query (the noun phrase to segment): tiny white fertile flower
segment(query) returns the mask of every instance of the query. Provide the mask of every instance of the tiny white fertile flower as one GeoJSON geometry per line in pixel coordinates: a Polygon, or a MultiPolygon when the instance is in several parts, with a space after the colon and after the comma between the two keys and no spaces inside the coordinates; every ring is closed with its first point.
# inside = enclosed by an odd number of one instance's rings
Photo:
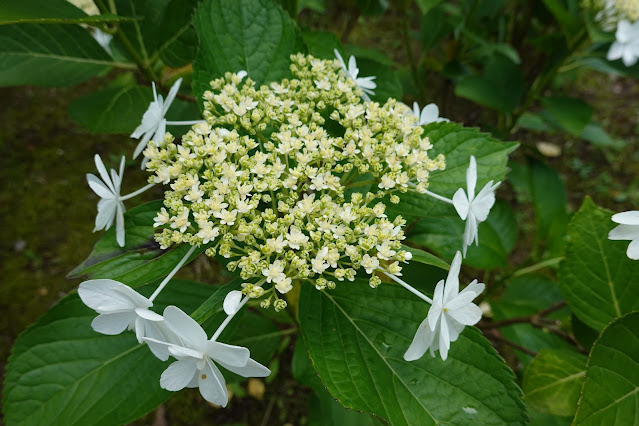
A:
{"type": "Polygon", "coordinates": [[[491,209],[495,202],[495,196],[494,192],[501,183],[500,181],[493,185],[493,181],[489,181],[475,197],[475,188],[477,181],[477,167],[475,157],[471,155],[470,162],[466,177],[467,179],[467,194],[462,187],[457,190],[453,197],[453,204],[460,217],[466,221],[465,231],[463,237],[463,247],[462,251],[464,256],[466,255],[466,249],[473,241],[478,245],[478,224],[486,220],[491,209]]]}
{"type": "Polygon", "coordinates": [[[160,384],[162,388],[171,391],[178,391],[186,387],[198,387],[202,396],[211,403],[225,407],[228,402],[228,394],[226,389],[224,377],[215,363],[234,373],[244,377],[267,377],[271,370],[251,359],[249,350],[243,347],[224,344],[208,339],[206,334],[200,325],[194,320],[175,306],[169,306],[164,311],[164,320],[168,328],[175,333],[179,340],[179,344],[174,344],[157,339],[149,338],[144,339],[150,347],[167,348],[169,353],[178,360],[172,363],[161,375],[160,384]]]}
{"type": "Polygon", "coordinates": [[[275,284],[275,288],[281,293],[284,294],[288,292],[293,288],[292,283],[292,279],[288,277],[286,277],[279,282],[275,284]]]}
{"type": "Polygon", "coordinates": [[[379,267],[379,261],[376,257],[372,257],[367,254],[365,254],[362,259],[361,264],[362,267],[365,268],[367,274],[372,274],[375,269],[379,267]]]}
{"type": "Polygon", "coordinates": [[[233,290],[227,294],[224,300],[223,305],[224,312],[228,315],[235,315],[238,311],[240,307],[240,303],[242,300],[243,295],[241,291],[233,290]]]}
{"type": "Polygon", "coordinates": [[[628,67],[634,65],[639,58],[639,21],[632,23],[626,20],[619,21],[615,35],[616,39],[612,44],[607,55],[607,59],[611,61],[613,60],[622,59],[623,63],[628,67]]]}
{"type": "Polygon", "coordinates": [[[445,118],[439,117],[439,108],[435,103],[431,103],[427,105],[420,111],[418,103],[414,101],[413,108],[413,113],[418,119],[418,125],[423,126],[435,122],[437,123],[442,122],[449,122],[450,120],[445,118]]]}
{"type": "Polygon", "coordinates": [[[612,221],[619,224],[619,225],[610,231],[608,237],[611,240],[629,240],[631,241],[627,249],[627,255],[631,260],[639,260],[639,211],[628,211],[626,212],[618,213],[612,216],[612,221]]]}
{"type": "Polygon", "coordinates": [[[143,151],[149,140],[159,140],[163,139],[166,132],[166,121],[165,116],[176,96],[183,78],[179,78],[172,86],[165,101],[161,95],[158,96],[155,86],[153,82],[153,91],[154,99],[149,105],[148,109],[143,115],[141,123],[134,131],[131,135],[131,138],[138,139],[142,138],[134,152],[133,158],[136,158],[143,151]]]}
{"type": "Polygon", "coordinates": [[[124,169],[125,158],[123,156],[120,163],[119,173],[112,169],[110,176],[99,155],[97,153],[94,158],[96,166],[102,180],[92,174],[86,174],[87,182],[91,188],[101,199],[98,203],[98,211],[93,232],[104,229],[109,229],[115,220],[116,222],[116,239],[119,246],[123,247],[125,243],[124,218],[123,214],[126,210],[122,201],[120,193],[124,169]]]}
{"type": "Polygon", "coordinates": [[[359,69],[357,67],[355,56],[350,56],[349,60],[348,67],[337,49],[334,49],[334,53],[342,68],[348,76],[354,80],[357,85],[363,92],[362,98],[366,101],[370,102],[371,98],[367,95],[374,95],[374,91],[372,89],[376,89],[376,84],[373,80],[377,77],[372,76],[370,77],[358,77],[359,73],[359,69]]]}
{"type": "Polygon", "coordinates": [[[458,250],[451,265],[446,281],[442,280],[438,282],[434,291],[433,302],[427,316],[420,325],[409,348],[404,355],[404,360],[411,361],[421,358],[429,348],[431,356],[435,357],[435,351],[439,350],[442,359],[447,360],[450,343],[455,341],[466,325],[474,325],[481,319],[482,313],[480,308],[471,301],[484,291],[485,285],[474,280],[463,290],[459,293],[459,276],[462,256],[458,250]]]}
{"type": "Polygon", "coordinates": [[[271,282],[278,283],[285,279],[286,275],[283,273],[285,264],[284,266],[279,259],[273,262],[268,268],[262,270],[263,275],[264,275],[269,283],[271,282]]]}
{"type": "MultiPolygon", "coordinates": [[[[92,322],[92,328],[97,332],[108,335],[117,335],[128,329],[135,331],[138,342],[142,343],[144,337],[149,337],[166,341],[174,341],[175,337],[163,322],[163,317],[148,309],[154,305],[151,301],[123,283],[109,279],[87,280],[79,285],[78,293],[84,303],[99,314],[92,322]]],[[[155,347],[150,349],[160,360],[167,360],[169,354],[166,348],[155,347]]]]}

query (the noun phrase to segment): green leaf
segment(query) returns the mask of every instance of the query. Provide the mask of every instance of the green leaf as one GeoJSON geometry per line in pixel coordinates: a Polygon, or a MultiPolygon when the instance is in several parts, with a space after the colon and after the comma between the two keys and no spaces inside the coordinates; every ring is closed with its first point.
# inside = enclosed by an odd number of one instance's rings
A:
{"type": "Polygon", "coordinates": [[[427,14],[430,10],[437,6],[442,1],[440,0],[417,0],[416,2],[419,8],[423,15],[427,14]]]}
{"type": "Polygon", "coordinates": [[[331,32],[310,31],[306,31],[301,34],[310,54],[318,58],[325,59],[335,59],[334,49],[338,49],[339,51],[343,51],[342,46],[336,34],[331,32]]]}
{"type": "Polygon", "coordinates": [[[112,63],[110,56],[84,28],[73,25],[45,24],[12,24],[0,26],[0,86],[31,85],[56,87],[76,84],[108,69],[112,63]]]}
{"type": "Polygon", "coordinates": [[[388,9],[389,5],[388,0],[356,0],[357,7],[364,16],[369,16],[380,15],[384,13],[388,9]]]}
{"type": "Polygon", "coordinates": [[[375,82],[377,86],[374,90],[374,95],[371,95],[371,100],[385,103],[389,98],[402,99],[402,87],[398,77],[392,68],[392,60],[378,50],[361,48],[354,46],[347,46],[342,54],[345,62],[350,55],[355,56],[359,70],[359,77],[375,76],[375,82]]]}
{"type": "Polygon", "coordinates": [[[202,324],[211,318],[215,314],[222,311],[224,299],[228,293],[234,290],[239,290],[243,281],[242,279],[238,277],[223,286],[205,300],[190,316],[199,323],[202,324]]]}
{"type": "Polygon", "coordinates": [[[193,62],[197,52],[199,41],[197,33],[192,26],[183,27],[183,32],[178,36],[168,42],[165,48],[160,52],[160,57],[166,65],[173,68],[177,68],[189,65],[193,62]]]}
{"type": "Polygon", "coordinates": [[[278,81],[290,75],[290,55],[301,50],[302,40],[295,24],[287,13],[270,0],[206,0],[198,7],[193,22],[200,39],[200,46],[193,68],[193,90],[199,100],[203,93],[210,88],[209,81],[223,76],[225,72],[247,71],[249,77],[259,85],[273,81],[278,81]]]}
{"type": "Polygon", "coordinates": [[[568,9],[566,9],[560,0],[543,0],[543,2],[550,12],[552,13],[559,23],[567,39],[571,39],[580,29],[582,24],[579,21],[578,17],[573,16],[568,9]]]}
{"type": "MultiPolygon", "coordinates": [[[[508,170],[506,166],[508,154],[519,145],[515,143],[500,142],[489,135],[473,128],[467,128],[455,123],[432,123],[425,127],[424,137],[429,137],[433,147],[429,153],[429,157],[433,158],[442,153],[446,158],[446,170],[432,172],[429,179],[430,185],[429,190],[450,199],[459,188],[466,188],[466,172],[469,165],[471,154],[476,157],[478,169],[478,178],[477,189],[482,188],[489,180],[498,181],[503,180],[508,170]]],[[[396,205],[388,203],[387,211],[410,218],[421,217],[452,216],[456,214],[453,206],[434,199],[427,195],[411,193],[401,197],[401,203],[396,205]]]]}
{"type": "Polygon", "coordinates": [[[111,14],[96,15],[90,16],[69,2],[62,0],[48,0],[44,2],[40,0],[3,0],[3,4],[0,10],[0,25],[19,23],[43,23],[76,24],[80,23],[91,24],[131,20],[131,18],[118,16],[111,14]]]}
{"type": "Polygon", "coordinates": [[[446,262],[436,256],[432,255],[432,254],[416,248],[410,247],[403,245],[401,250],[406,250],[412,254],[411,262],[415,262],[419,263],[434,266],[446,270],[450,270],[450,265],[446,262]]]}
{"type": "Polygon", "coordinates": [[[394,425],[451,423],[462,424],[524,424],[526,419],[519,389],[514,381],[514,376],[486,339],[475,328],[467,328],[452,346],[447,362],[427,355],[414,362],[404,362],[403,356],[421,322],[427,314],[428,306],[398,285],[384,284],[373,291],[364,279],[355,282],[339,285],[335,290],[318,292],[311,286],[302,286],[299,314],[301,331],[315,368],[329,391],[343,406],[376,414],[394,425]]]}
{"type": "Polygon", "coordinates": [[[610,219],[613,212],[596,206],[588,196],[570,222],[568,228],[568,242],[565,254],[565,260],[560,264],[559,275],[559,283],[562,293],[574,314],[588,326],[598,331],[602,330],[608,323],[626,313],[639,309],[639,282],[636,278],[639,274],[639,263],[629,259],[626,255],[627,242],[608,240],[608,233],[615,225],[610,219]]]}
{"type": "Polygon", "coordinates": [[[506,113],[512,112],[517,107],[524,92],[524,80],[520,68],[510,60],[499,54],[494,54],[484,68],[481,76],[477,75],[466,76],[461,79],[455,87],[455,95],[465,98],[484,106],[506,113]]]}
{"type": "Polygon", "coordinates": [[[526,369],[523,381],[523,388],[525,396],[525,400],[529,405],[542,413],[560,416],[573,416],[577,409],[577,405],[586,372],[587,357],[576,352],[564,350],[554,350],[542,349],[526,369]]]}
{"type": "Polygon", "coordinates": [[[586,377],[574,423],[578,425],[594,425],[611,424],[620,425],[637,423],[637,407],[639,403],[639,313],[633,312],[615,321],[606,327],[592,349],[588,363],[586,377]]]}
{"type": "MultiPolygon", "coordinates": [[[[433,8],[424,13],[421,19],[419,36],[422,46],[422,50],[426,51],[431,48],[437,45],[440,40],[453,31],[455,27],[444,8],[436,5],[433,8]]],[[[440,3],[440,1],[426,0],[430,3],[440,3]]]]}
{"type": "MultiPolygon", "coordinates": [[[[125,424],[148,412],[168,398],[172,394],[159,387],[159,377],[166,364],[155,358],[146,346],[138,344],[134,333],[128,332],[114,336],[106,336],[93,331],[90,324],[97,314],[84,305],[76,294],[72,294],[61,301],[17,339],[7,366],[3,396],[3,406],[6,423],[14,425],[108,425],[125,424]]],[[[210,293],[211,287],[203,284],[180,280],[172,280],[155,301],[154,310],[159,313],[169,304],[176,305],[188,312],[194,309],[200,301],[210,293]]],[[[149,286],[144,289],[149,295],[153,288],[149,286]]]]}
{"type": "Polygon", "coordinates": [[[591,120],[593,112],[592,108],[586,103],[579,99],[562,96],[555,96],[553,97],[545,97],[541,99],[542,104],[544,105],[545,109],[541,114],[547,121],[555,126],[576,136],[580,135],[591,120]]]}
{"type": "MultiPolygon", "coordinates": [[[[125,231],[126,245],[122,248],[117,244],[114,226],[106,231],[101,239],[97,242],[88,258],[81,264],[68,274],[68,278],[108,278],[123,282],[133,287],[148,283],[167,275],[186,254],[191,247],[185,244],[178,247],[165,250],[161,250],[153,238],[154,232],[153,219],[162,206],[162,201],[158,200],[133,208],[125,213],[125,231]]],[[[194,251],[189,260],[190,262],[205,250],[207,246],[202,246],[194,251]]]]}
{"type": "Polygon", "coordinates": [[[625,147],[626,143],[625,141],[618,139],[613,139],[600,125],[593,123],[588,123],[579,135],[579,137],[601,147],[611,147],[619,150],[625,147]]]}

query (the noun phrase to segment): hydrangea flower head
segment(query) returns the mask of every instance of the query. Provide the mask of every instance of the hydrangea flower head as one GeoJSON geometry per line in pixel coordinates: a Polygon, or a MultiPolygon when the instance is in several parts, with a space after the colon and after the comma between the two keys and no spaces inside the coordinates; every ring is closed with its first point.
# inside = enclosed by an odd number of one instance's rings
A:
{"type": "MultiPolygon", "coordinates": [[[[334,53],[340,64],[343,70],[357,85],[362,91],[362,98],[366,101],[371,101],[369,95],[373,95],[375,94],[373,90],[377,87],[375,82],[373,81],[376,77],[372,76],[368,77],[359,77],[359,69],[357,66],[356,60],[354,56],[350,56],[349,61],[347,66],[338,50],[334,48],[334,53]]],[[[322,86],[321,88],[331,88],[327,86],[328,82],[322,79],[322,83],[316,83],[322,86]]]]}
{"type": "Polygon", "coordinates": [[[295,78],[259,87],[248,77],[231,73],[211,82],[211,90],[204,93],[206,123],[195,124],[178,145],[169,134],[163,140],[148,145],[144,152],[152,182],[168,185],[162,210],[154,221],[161,231],[155,237],[164,249],[179,242],[193,245],[212,244],[205,253],[229,258],[227,266],[232,271],[238,269],[245,284],[243,293],[268,297],[277,309],[286,305],[277,295],[291,291],[295,282],[307,281],[319,288],[331,288],[341,281],[353,281],[358,270],[372,274],[376,261],[399,274],[408,253],[401,249],[404,220],[400,217],[391,220],[385,215],[384,197],[395,203],[408,191],[425,192],[430,172],[445,168],[444,156],[429,158],[428,151],[432,146],[406,106],[392,99],[383,104],[361,101],[362,92],[355,81],[341,72],[339,62],[298,54],[292,56],[291,70],[295,78]],[[265,292],[255,290],[266,286],[265,292]]]}

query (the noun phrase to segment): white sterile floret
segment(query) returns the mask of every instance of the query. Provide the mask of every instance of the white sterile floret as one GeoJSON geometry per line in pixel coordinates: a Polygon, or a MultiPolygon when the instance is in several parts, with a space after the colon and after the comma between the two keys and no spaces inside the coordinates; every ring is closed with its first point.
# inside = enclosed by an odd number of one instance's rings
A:
{"type": "Polygon", "coordinates": [[[427,125],[431,123],[449,122],[450,120],[439,116],[439,109],[437,105],[433,103],[427,105],[420,111],[418,103],[414,101],[413,108],[413,114],[418,118],[417,124],[421,126],[427,125]]]}
{"type": "Polygon", "coordinates": [[[368,95],[374,95],[375,93],[372,89],[376,89],[376,84],[373,80],[377,77],[372,76],[370,77],[358,77],[359,73],[359,69],[357,66],[355,56],[350,56],[349,60],[348,67],[337,49],[334,49],[334,53],[345,73],[354,80],[357,85],[362,91],[362,98],[368,102],[372,101],[368,95]]]}
{"type": "Polygon", "coordinates": [[[609,231],[608,238],[611,240],[629,240],[631,241],[627,249],[627,255],[631,260],[639,260],[639,211],[628,211],[626,212],[618,213],[612,216],[612,221],[620,225],[609,231]]]}
{"type": "Polygon", "coordinates": [[[223,303],[223,309],[227,315],[234,315],[238,312],[243,295],[241,291],[235,290],[231,290],[226,296],[223,303]]]}
{"type": "Polygon", "coordinates": [[[99,155],[96,154],[94,158],[96,166],[102,180],[92,174],[87,174],[86,179],[91,189],[101,198],[98,204],[98,211],[93,232],[104,229],[109,229],[116,220],[116,239],[119,246],[123,247],[125,243],[124,216],[125,208],[120,195],[122,181],[124,169],[125,158],[122,157],[118,173],[112,169],[110,176],[99,155]]]}
{"type": "Polygon", "coordinates": [[[142,138],[136,148],[133,157],[136,158],[144,149],[150,140],[158,141],[164,138],[166,131],[166,121],[165,116],[176,96],[183,78],[179,78],[172,86],[167,96],[166,100],[156,92],[155,83],[153,83],[153,93],[154,99],[149,105],[148,109],[143,115],[141,124],[137,127],[131,135],[131,138],[138,139],[142,138]]]}
{"type": "MultiPolygon", "coordinates": [[[[117,281],[109,279],[97,279],[82,282],[78,289],[78,293],[83,303],[100,314],[92,322],[91,326],[97,332],[108,335],[117,335],[128,329],[135,331],[138,342],[142,343],[144,336],[173,342],[175,337],[163,322],[163,317],[148,309],[154,305],[149,299],[141,295],[130,287],[117,281]]],[[[168,351],[164,348],[150,348],[159,359],[164,360],[168,359],[168,351]]]]}
{"type": "Polygon", "coordinates": [[[432,305],[427,316],[420,325],[409,348],[404,355],[404,360],[411,361],[421,358],[429,348],[431,356],[435,357],[435,352],[439,350],[442,361],[447,359],[450,343],[455,341],[466,325],[474,325],[481,319],[482,313],[480,308],[472,302],[484,289],[485,285],[474,280],[464,289],[459,293],[459,275],[462,257],[461,253],[457,252],[453,261],[446,280],[439,281],[434,292],[432,305]]]}
{"type": "Polygon", "coordinates": [[[616,40],[612,44],[607,54],[607,59],[611,61],[613,60],[622,59],[625,66],[629,67],[635,64],[639,58],[639,21],[632,23],[626,20],[621,20],[618,24],[615,34],[616,40]]]}
{"type": "Polygon", "coordinates": [[[470,164],[466,174],[467,182],[467,194],[462,187],[456,191],[453,197],[453,204],[461,219],[466,221],[465,229],[463,237],[463,247],[462,252],[465,257],[467,248],[473,241],[478,245],[478,224],[486,220],[491,209],[495,202],[495,191],[501,183],[500,181],[493,185],[493,181],[489,181],[475,197],[475,189],[477,181],[477,164],[474,156],[470,156],[470,164]]]}
{"type": "Polygon", "coordinates": [[[186,387],[198,387],[203,398],[211,403],[225,407],[228,402],[228,394],[225,379],[216,363],[228,370],[243,377],[267,377],[271,370],[251,359],[249,350],[243,347],[230,345],[210,340],[200,325],[194,320],[175,306],[169,306],[164,311],[164,319],[166,326],[178,337],[178,343],[172,343],[152,338],[143,339],[151,348],[166,349],[177,361],[173,362],[162,374],[160,380],[160,386],[164,389],[171,391],[178,391],[186,387]]]}

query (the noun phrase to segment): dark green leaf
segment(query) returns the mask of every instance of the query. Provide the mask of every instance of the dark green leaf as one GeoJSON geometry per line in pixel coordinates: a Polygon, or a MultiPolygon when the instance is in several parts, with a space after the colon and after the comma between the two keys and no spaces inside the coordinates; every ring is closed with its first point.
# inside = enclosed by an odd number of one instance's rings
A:
{"type": "Polygon", "coordinates": [[[571,39],[579,30],[582,24],[579,21],[578,16],[573,16],[569,10],[565,8],[561,0],[543,0],[543,2],[551,13],[552,13],[559,23],[562,30],[568,39],[571,39]]]}
{"type": "Polygon", "coordinates": [[[131,18],[118,16],[111,14],[96,15],[90,16],[69,2],[62,0],[49,0],[45,1],[37,0],[3,0],[2,8],[0,8],[0,25],[19,23],[43,23],[76,24],[81,23],[92,24],[130,20],[131,18]]]}
{"type": "MultiPolygon", "coordinates": [[[[106,425],[125,424],[146,413],[167,399],[172,394],[159,387],[159,377],[166,365],[154,357],[145,345],[138,344],[134,334],[129,332],[114,336],[105,336],[92,331],[90,323],[97,314],[82,303],[76,293],[64,299],[18,338],[7,366],[3,402],[5,421],[9,424],[59,426],[86,425],[106,425]]],[[[211,292],[211,286],[180,280],[172,280],[158,297],[153,310],[160,312],[169,304],[176,305],[189,313],[211,292]]]]}
{"type": "Polygon", "coordinates": [[[629,259],[626,255],[627,242],[608,240],[608,233],[615,225],[610,219],[613,212],[596,206],[588,196],[579,211],[574,215],[568,227],[568,242],[565,254],[565,260],[560,264],[559,275],[559,283],[564,296],[574,314],[588,326],[598,331],[602,330],[608,323],[626,313],[639,309],[639,282],[636,278],[639,274],[639,263],[629,259]]]}
{"type": "Polygon", "coordinates": [[[107,70],[112,62],[110,56],[85,29],[74,25],[46,24],[12,24],[0,26],[0,86],[30,85],[47,86],[67,86],[79,83],[107,70]]]}
{"type": "Polygon", "coordinates": [[[388,9],[389,5],[388,0],[356,0],[357,6],[362,14],[366,16],[380,15],[384,13],[388,9]]]}
{"type": "Polygon", "coordinates": [[[406,246],[402,246],[402,249],[407,251],[411,253],[412,257],[411,262],[415,262],[433,266],[446,270],[450,269],[450,265],[441,259],[429,253],[422,250],[411,247],[406,246]]]}
{"type": "Polygon", "coordinates": [[[290,55],[301,50],[302,40],[295,24],[287,13],[270,0],[207,0],[200,5],[195,14],[193,22],[200,39],[200,45],[194,65],[193,80],[193,89],[198,100],[209,87],[209,81],[223,76],[225,72],[247,71],[249,77],[255,81],[257,85],[279,80],[290,75],[290,55]]]}
{"type": "Polygon", "coordinates": [[[475,328],[468,328],[452,346],[447,362],[426,355],[417,361],[407,362],[402,359],[416,330],[428,311],[428,305],[397,285],[383,284],[373,291],[363,279],[355,282],[339,285],[335,290],[318,292],[311,286],[302,286],[299,315],[301,330],[315,368],[326,387],[343,406],[376,414],[395,425],[412,424],[424,425],[442,423],[471,424],[488,424],[495,423],[524,424],[526,419],[519,389],[514,381],[514,376],[488,342],[475,328]]]}
{"type": "Polygon", "coordinates": [[[500,54],[495,54],[488,62],[484,68],[482,75],[473,75],[464,77],[456,84],[455,91],[456,95],[470,100],[482,105],[505,113],[512,112],[517,106],[524,92],[524,81],[521,71],[518,66],[511,61],[500,54]]]}
{"type": "Polygon", "coordinates": [[[586,103],[579,99],[561,96],[547,97],[540,99],[546,109],[541,114],[547,121],[555,126],[576,136],[580,135],[592,118],[592,108],[586,103]]]}
{"type": "Polygon", "coordinates": [[[625,141],[617,139],[613,139],[600,125],[593,123],[589,123],[582,131],[579,136],[583,139],[587,140],[595,145],[602,147],[610,147],[618,149],[622,149],[626,145],[625,141]]]}
{"type": "Polygon", "coordinates": [[[177,68],[191,64],[196,56],[199,40],[197,33],[192,26],[186,26],[180,35],[167,43],[165,48],[160,52],[160,57],[166,65],[173,68],[177,68]]]}
{"type": "MultiPolygon", "coordinates": [[[[185,245],[163,251],[153,239],[154,232],[153,219],[162,206],[162,201],[158,200],[136,207],[125,213],[125,222],[126,242],[125,247],[121,247],[117,244],[114,226],[106,231],[101,239],[97,242],[88,258],[81,264],[68,274],[68,278],[75,278],[84,277],[91,278],[108,278],[123,282],[133,287],[148,283],[167,275],[188,252],[191,246],[185,245]]],[[[206,247],[202,246],[191,255],[189,262],[203,252],[206,247]]]]}
{"type": "Polygon", "coordinates": [[[628,425],[637,423],[637,407],[639,403],[639,313],[633,312],[615,321],[606,327],[592,349],[588,363],[586,377],[574,423],[578,425],[628,425]]]}
{"type": "Polygon", "coordinates": [[[587,357],[574,351],[542,349],[526,369],[523,381],[523,387],[526,403],[542,413],[560,416],[573,416],[577,409],[577,405],[586,372],[587,357]]]}
{"type": "Polygon", "coordinates": [[[334,53],[334,49],[343,50],[340,42],[338,38],[334,33],[330,32],[309,31],[302,33],[303,40],[307,47],[310,54],[318,58],[331,60],[336,58],[334,53]]]}

